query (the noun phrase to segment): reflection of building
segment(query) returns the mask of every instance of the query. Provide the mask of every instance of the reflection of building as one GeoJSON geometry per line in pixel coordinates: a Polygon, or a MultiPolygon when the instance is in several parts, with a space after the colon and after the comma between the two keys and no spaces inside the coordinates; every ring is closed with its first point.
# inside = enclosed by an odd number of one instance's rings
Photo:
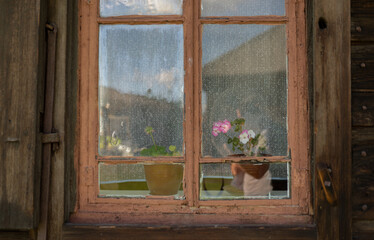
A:
{"type": "Polygon", "coordinates": [[[202,71],[203,85],[203,91],[206,96],[206,101],[207,109],[204,113],[203,118],[203,132],[206,133],[203,137],[204,149],[204,155],[226,155],[230,153],[222,148],[223,141],[219,143],[219,139],[213,139],[210,133],[212,124],[214,121],[226,119],[232,120],[239,116],[246,118],[246,128],[251,128],[257,133],[263,130],[267,130],[267,136],[270,149],[270,154],[279,155],[285,155],[287,150],[287,78],[286,74],[287,70],[286,55],[286,35],[284,26],[276,26],[255,37],[204,66],[202,71]]]}
{"type": "Polygon", "coordinates": [[[154,137],[157,144],[165,146],[176,145],[181,150],[183,138],[183,110],[180,103],[176,102],[170,102],[164,99],[158,99],[154,97],[131,94],[126,93],[122,93],[112,88],[100,87],[100,102],[103,106],[100,106],[100,126],[104,128],[102,131],[105,136],[112,136],[114,131],[116,136],[120,139],[122,144],[129,145],[133,149],[145,147],[149,147],[152,143],[151,138],[143,130],[148,126],[152,126],[155,131],[154,137]]]}

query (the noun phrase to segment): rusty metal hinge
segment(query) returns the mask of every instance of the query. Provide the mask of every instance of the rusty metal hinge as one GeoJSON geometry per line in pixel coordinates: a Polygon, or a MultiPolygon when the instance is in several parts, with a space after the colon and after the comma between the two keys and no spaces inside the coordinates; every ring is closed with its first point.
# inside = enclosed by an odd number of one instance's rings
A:
{"type": "Polygon", "coordinates": [[[319,177],[320,182],[322,186],[323,190],[325,194],[326,200],[333,206],[337,204],[337,196],[334,185],[333,180],[331,174],[332,170],[325,164],[321,163],[317,165],[317,170],[319,177]]]}

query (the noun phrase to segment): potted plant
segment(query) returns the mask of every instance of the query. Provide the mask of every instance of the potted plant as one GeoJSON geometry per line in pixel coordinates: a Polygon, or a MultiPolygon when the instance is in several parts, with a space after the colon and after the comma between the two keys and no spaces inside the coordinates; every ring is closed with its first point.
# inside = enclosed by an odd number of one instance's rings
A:
{"type": "MultiPolygon", "coordinates": [[[[179,164],[167,163],[153,163],[151,164],[144,164],[144,168],[146,180],[151,195],[164,195],[164,196],[177,194],[182,182],[183,176],[183,165],[179,164]]],[[[153,135],[154,131],[152,127],[149,126],[145,128],[146,135],[147,133],[152,139],[153,145],[150,147],[142,150],[140,153],[141,156],[150,156],[154,157],[163,156],[181,156],[181,154],[176,150],[176,146],[173,145],[169,146],[168,150],[163,146],[156,145],[153,135]]]]}
{"type": "MultiPolygon", "coordinates": [[[[213,124],[212,131],[212,135],[216,137],[221,134],[227,138],[227,144],[232,145],[233,152],[239,150],[242,154],[235,154],[231,156],[269,156],[265,154],[266,148],[266,139],[264,135],[264,132],[256,134],[253,130],[243,129],[245,123],[245,119],[239,118],[231,122],[227,120],[215,122],[213,124]],[[229,136],[228,132],[231,130],[235,131],[234,132],[234,136],[229,136]]],[[[258,162],[254,163],[234,163],[231,165],[231,169],[234,176],[235,176],[238,169],[241,169],[255,178],[258,179],[262,178],[269,168],[269,163],[261,163],[258,162]]]]}

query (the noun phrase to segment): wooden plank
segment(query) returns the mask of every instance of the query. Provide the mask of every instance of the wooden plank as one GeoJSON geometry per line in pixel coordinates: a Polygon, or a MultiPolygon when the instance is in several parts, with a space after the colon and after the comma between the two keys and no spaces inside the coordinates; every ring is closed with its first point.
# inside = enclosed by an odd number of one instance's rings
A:
{"type": "Polygon", "coordinates": [[[0,240],[31,240],[32,238],[32,237],[29,232],[25,231],[17,231],[19,232],[13,231],[15,232],[7,231],[0,231],[0,240]]]}
{"type": "Polygon", "coordinates": [[[351,15],[353,16],[360,15],[360,16],[364,15],[373,16],[374,14],[374,0],[351,0],[351,15]]]}
{"type": "Polygon", "coordinates": [[[353,93],[352,98],[352,126],[357,127],[359,126],[364,127],[373,127],[374,125],[374,93],[353,93]]]}
{"type": "MultiPolygon", "coordinates": [[[[357,235],[361,235],[361,234],[365,236],[366,234],[366,237],[369,233],[374,234],[374,221],[372,220],[354,220],[353,223],[353,230],[357,235]],[[357,234],[358,233],[360,234],[357,234]]],[[[373,235],[372,234],[371,238],[363,238],[366,239],[373,239],[373,235]]]]}
{"type": "Polygon", "coordinates": [[[360,219],[374,219],[374,213],[374,172],[373,173],[374,166],[374,144],[367,145],[359,145],[353,148],[353,160],[352,183],[352,200],[353,218],[360,219]]]}
{"type": "Polygon", "coordinates": [[[352,91],[358,91],[362,92],[369,91],[374,92],[374,43],[363,45],[352,45],[352,61],[351,65],[352,77],[352,91]]]}
{"type": "Polygon", "coordinates": [[[206,227],[202,226],[180,227],[152,227],[140,226],[130,227],[108,226],[83,226],[65,225],[64,228],[63,239],[67,239],[71,240],[78,239],[120,239],[125,238],[129,240],[134,239],[170,239],[174,240],[191,239],[213,239],[217,240],[224,239],[250,239],[254,240],[265,239],[280,239],[284,240],[289,239],[301,240],[305,239],[316,239],[316,228],[313,226],[285,226],[283,227],[275,226],[210,226],[206,227]]]}
{"type": "Polygon", "coordinates": [[[350,62],[350,0],[315,0],[314,5],[314,30],[313,43],[314,93],[315,113],[314,120],[315,134],[314,138],[315,164],[323,163],[331,167],[333,179],[338,198],[337,206],[332,206],[327,202],[320,182],[315,177],[315,219],[318,230],[318,239],[351,239],[351,160],[351,90],[350,85],[351,81],[350,62]]]}
{"type": "Polygon", "coordinates": [[[362,145],[365,145],[374,144],[374,128],[368,127],[355,127],[357,128],[352,128],[352,145],[355,147],[362,145]]]}
{"type": "Polygon", "coordinates": [[[374,41],[374,35],[372,34],[374,30],[374,21],[372,21],[373,16],[363,16],[358,17],[354,16],[352,17],[351,30],[351,40],[353,41],[357,41],[361,42],[366,41],[374,41]]]}
{"type": "Polygon", "coordinates": [[[352,200],[353,218],[358,219],[373,219],[374,217],[374,156],[374,145],[361,145],[354,148],[353,151],[353,160],[352,183],[352,200]]]}
{"type": "Polygon", "coordinates": [[[374,235],[374,221],[372,220],[354,220],[353,223],[353,238],[351,239],[366,240],[372,240],[374,235]]]}
{"type": "Polygon", "coordinates": [[[66,89],[68,89],[66,99],[66,121],[65,134],[66,158],[64,186],[65,194],[64,220],[67,221],[71,212],[73,212],[76,205],[76,183],[77,183],[75,171],[74,162],[74,155],[77,150],[75,147],[77,141],[78,131],[76,127],[77,125],[77,110],[78,78],[78,6],[78,1],[72,0],[68,0],[67,21],[67,80],[66,89]]]}
{"type": "Polygon", "coordinates": [[[38,216],[40,156],[41,150],[40,138],[38,133],[40,113],[42,109],[38,103],[41,83],[44,75],[43,66],[43,44],[45,27],[41,17],[41,1],[36,1],[22,0],[18,1],[0,1],[1,12],[0,17],[1,26],[0,31],[1,40],[0,49],[0,77],[1,81],[0,90],[0,106],[1,110],[0,125],[0,214],[0,229],[29,229],[36,226],[38,216]]]}

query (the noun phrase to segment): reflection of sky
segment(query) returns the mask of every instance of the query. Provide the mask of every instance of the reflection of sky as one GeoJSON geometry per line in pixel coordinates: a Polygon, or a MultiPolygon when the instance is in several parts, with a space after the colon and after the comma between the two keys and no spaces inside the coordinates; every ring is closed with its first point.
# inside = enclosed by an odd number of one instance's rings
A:
{"type": "Polygon", "coordinates": [[[202,16],[249,16],[272,15],[285,15],[285,0],[202,0],[202,16]]]}
{"type": "Polygon", "coordinates": [[[124,93],[138,94],[153,97],[167,99],[171,101],[183,101],[183,95],[184,70],[183,57],[183,29],[182,25],[100,25],[99,65],[100,85],[114,88],[124,93]]]}
{"type": "Polygon", "coordinates": [[[182,15],[182,0],[100,0],[100,14],[105,17],[109,16],[132,15],[182,15]]]}
{"type": "MultiPolygon", "coordinates": [[[[124,93],[131,93],[167,99],[171,101],[181,101],[183,97],[184,68],[183,57],[183,27],[179,25],[100,25],[100,61],[99,65],[100,79],[100,85],[114,88],[124,93]]],[[[215,60],[224,54],[233,50],[272,27],[265,25],[204,25],[202,46],[203,50],[202,65],[215,60]]],[[[203,16],[213,16],[226,15],[230,16],[247,15],[284,15],[285,9],[284,0],[232,0],[228,1],[214,0],[202,0],[203,16]]],[[[101,0],[101,15],[106,16],[114,16],[130,14],[181,14],[181,0],[101,0]]]]}

